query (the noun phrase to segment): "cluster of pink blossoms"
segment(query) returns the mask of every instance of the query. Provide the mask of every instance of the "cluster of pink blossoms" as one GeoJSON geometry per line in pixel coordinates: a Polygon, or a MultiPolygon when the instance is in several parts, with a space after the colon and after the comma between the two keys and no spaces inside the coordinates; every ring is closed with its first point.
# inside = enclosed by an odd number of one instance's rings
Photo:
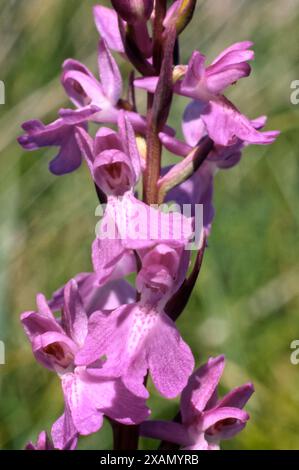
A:
{"type": "MultiPolygon", "coordinates": [[[[254,58],[250,42],[236,43],[225,49],[209,66],[200,51],[193,52],[187,65],[178,64],[178,38],[193,16],[196,0],[175,0],[168,10],[166,0],[112,0],[114,10],[100,5],[94,8],[95,23],[100,34],[98,53],[99,80],[80,62],[69,58],[63,63],[61,82],[75,108],[59,110],[59,119],[47,125],[35,119],[23,123],[24,134],[18,140],[27,151],[47,146],[59,147],[58,155],[50,162],[50,172],[60,175],[76,170],[84,160],[88,167],[100,202],[105,207],[100,227],[113,226],[114,237],[103,236],[100,230],[91,248],[94,272],[78,274],[54,293],[48,302],[42,294],[37,295],[37,310],[22,313],[21,320],[37,362],[59,375],[64,398],[64,412],[52,425],[51,440],[43,430],[35,444],[28,444],[27,449],[75,449],[79,436],[98,432],[105,417],[109,418],[116,436],[125,435],[128,449],[138,448],[138,436],[146,436],[181,449],[219,449],[220,440],[230,438],[244,428],[249,417],[243,408],[253,392],[252,384],[241,385],[219,400],[217,390],[224,365],[224,356],[210,358],[206,364],[194,370],[194,356],[174,323],[184,309],[197,279],[214,215],[213,202],[213,187],[216,170],[231,168],[240,161],[242,148],[250,144],[271,144],[278,135],[277,131],[261,131],[267,118],[248,119],[223,94],[225,89],[250,73],[249,61],[254,58]],[[153,421],[146,403],[149,396],[147,386],[148,375],[160,394],[168,399],[181,395],[180,410],[172,421],[153,421]],[[175,137],[175,130],[168,126],[167,121],[175,93],[191,99],[182,116],[183,142],[175,137]],[[195,261],[191,262],[189,245],[194,237],[194,216],[197,203],[203,206],[203,221],[195,261]],[[112,52],[117,52],[122,59],[131,63],[132,69],[125,92],[121,74],[112,52]],[[189,217],[179,212],[164,214],[157,205],[171,201],[179,207],[191,205],[189,217]],[[136,87],[147,92],[147,109],[144,116],[138,113],[135,97],[136,87]],[[174,165],[161,167],[163,147],[180,159],[174,165]],[[94,136],[87,131],[90,121],[100,126],[94,136]],[[125,228],[139,227],[124,234],[118,215],[125,220],[125,228]],[[125,278],[135,272],[135,286],[125,278]],[[142,179],[142,191],[135,186],[142,179]]],[[[114,447],[120,449],[121,445],[115,438],[114,447]]]]}

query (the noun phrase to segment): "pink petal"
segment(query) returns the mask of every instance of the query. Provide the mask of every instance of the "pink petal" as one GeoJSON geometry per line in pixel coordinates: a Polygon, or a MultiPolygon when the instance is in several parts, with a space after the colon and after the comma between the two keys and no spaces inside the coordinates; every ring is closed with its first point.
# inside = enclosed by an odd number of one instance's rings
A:
{"type": "Polygon", "coordinates": [[[74,86],[74,82],[68,79],[68,72],[78,71],[85,75],[89,76],[92,80],[96,80],[92,73],[90,71],[85,65],[78,61],[73,59],[67,59],[63,64],[63,69],[61,77],[61,82],[67,94],[71,100],[76,106],[80,107],[84,106],[88,103],[88,99],[82,88],[74,86]]]}
{"type": "Polygon", "coordinates": [[[263,115],[255,119],[251,120],[251,122],[254,128],[258,129],[262,129],[265,125],[267,121],[267,116],[263,115]]]}
{"type": "Polygon", "coordinates": [[[38,312],[42,315],[49,318],[50,319],[56,321],[54,316],[52,312],[44,295],[40,293],[36,295],[36,301],[38,312]]]}
{"type": "Polygon", "coordinates": [[[148,368],[147,364],[145,342],[153,323],[157,320],[157,316],[149,315],[143,312],[137,304],[123,305],[107,316],[100,312],[96,312],[90,317],[89,324],[89,332],[84,347],[78,353],[76,357],[76,363],[80,365],[90,364],[105,354],[107,358],[101,369],[95,370],[90,369],[90,373],[99,377],[121,377],[126,387],[133,393],[142,398],[148,398],[148,393],[143,384],[144,378],[148,368]]]}
{"type": "Polygon", "coordinates": [[[104,414],[115,420],[124,424],[138,424],[147,418],[149,414],[149,409],[146,407],[145,400],[137,397],[125,388],[121,381],[122,380],[110,380],[92,375],[89,371],[81,370],[77,367],[76,372],[80,380],[80,381],[86,392],[86,398],[95,410],[101,411],[104,414]]]}
{"type": "MultiPolygon", "coordinates": [[[[95,77],[91,75],[87,75],[80,71],[74,70],[70,70],[65,72],[64,79],[65,83],[71,83],[73,87],[75,82],[78,89],[82,90],[81,95],[85,97],[84,100],[84,105],[92,104],[96,105],[100,108],[106,108],[108,101],[103,92],[102,86],[95,77]]],[[[80,107],[83,105],[76,100],[76,105],[80,107]]]]}
{"type": "Polygon", "coordinates": [[[73,423],[79,434],[86,435],[90,434],[99,430],[103,422],[103,414],[96,409],[89,396],[88,385],[82,381],[79,374],[75,373],[66,374],[62,376],[62,384],[65,400],[70,410],[73,423]]]}
{"type": "Polygon", "coordinates": [[[128,249],[140,249],[152,247],[157,243],[168,242],[175,246],[186,245],[193,236],[193,218],[189,218],[178,212],[172,212],[164,213],[160,210],[153,207],[149,206],[138,200],[133,195],[129,195],[123,202],[125,205],[124,213],[126,221],[125,230],[126,228],[126,236],[123,241],[123,245],[128,249]]]}
{"type": "MultiPolygon", "coordinates": [[[[93,75],[87,67],[82,63],[81,62],[74,59],[67,59],[63,62],[62,67],[63,72],[66,72],[70,70],[76,70],[84,73],[92,77],[93,75]]],[[[62,83],[63,81],[63,75],[62,77],[62,83]]]]}
{"type": "Polygon", "coordinates": [[[31,442],[30,442],[26,445],[25,450],[53,450],[54,448],[52,444],[52,443],[48,437],[46,432],[44,431],[42,431],[38,436],[36,444],[34,444],[31,442]]]}
{"type": "Polygon", "coordinates": [[[134,85],[136,88],[140,88],[147,91],[151,93],[155,93],[159,78],[160,77],[145,77],[143,78],[138,78],[134,80],[134,85]]]}
{"type": "Polygon", "coordinates": [[[227,48],[222,51],[215,59],[212,63],[212,65],[216,64],[218,62],[225,56],[229,53],[233,51],[242,51],[248,49],[253,46],[253,42],[249,41],[245,41],[241,42],[238,42],[233,44],[227,48]]]}
{"type": "Polygon", "coordinates": [[[242,78],[246,77],[250,75],[251,69],[250,65],[245,62],[245,63],[236,64],[232,66],[222,67],[224,68],[220,70],[217,73],[213,71],[206,75],[206,79],[207,87],[210,92],[214,94],[218,94],[223,92],[227,87],[233,84],[242,78]]]}
{"type": "Polygon", "coordinates": [[[96,5],[93,9],[94,18],[96,26],[102,38],[106,41],[109,48],[118,52],[122,53],[124,52],[124,48],[119,29],[118,22],[117,14],[113,9],[105,7],[100,5],[96,5]]]}
{"type": "Polygon", "coordinates": [[[95,157],[93,168],[93,178],[97,185],[108,197],[113,196],[108,202],[109,203],[106,208],[106,213],[110,210],[110,211],[115,221],[118,217],[115,213],[119,205],[122,205],[122,201],[121,197],[132,190],[135,185],[135,174],[130,157],[131,156],[117,149],[108,149],[110,150],[105,150],[95,157]],[[111,166],[117,167],[117,176],[113,176],[110,171],[111,166]]]}
{"type": "Polygon", "coordinates": [[[99,72],[104,93],[109,100],[112,105],[117,104],[122,92],[122,78],[118,66],[116,62],[112,56],[106,44],[105,40],[101,40],[99,43],[98,58],[99,72]]]}
{"type": "Polygon", "coordinates": [[[135,173],[135,182],[136,184],[140,176],[141,167],[140,158],[139,152],[137,147],[135,135],[133,128],[125,112],[120,112],[119,116],[118,125],[120,138],[123,144],[124,151],[129,157],[135,173]]]}
{"type": "Polygon", "coordinates": [[[242,409],[245,405],[251,396],[253,394],[254,390],[253,384],[249,383],[242,386],[236,388],[231,391],[226,395],[219,401],[218,402],[216,407],[234,407],[242,409]]]}
{"type": "Polygon", "coordinates": [[[22,124],[22,127],[26,133],[18,138],[19,143],[25,150],[35,150],[42,147],[53,146],[61,147],[57,155],[50,163],[49,167],[51,172],[58,175],[67,173],[73,171],[80,166],[82,158],[81,157],[81,153],[75,138],[75,126],[66,124],[64,120],[60,118],[53,122],[45,126],[41,121],[33,120],[28,121],[22,124]]]}
{"type": "Polygon", "coordinates": [[[202,114],[207,104],[199,101],[191,101],[186,107],[183,115],[182,128],[185,139],[188,145],[192,147],[196,146],[204,135],[206,134],[205,125],[202,119],[202,114]]]}
{"type": "Polygon", "coordinates": [[[194,365],[194,359],[191,351],[189,347],[182,339],[172,320],[165,314],[160,314],[159,319],[150,333],[147,341],[148,359],[150,372],[154,383],[159,392],[167,398],[172,398],[178,395],[186,385],[189,377],[192,372],[194,365]]]}
{"type": "Polygon", "coordinates": [[[159,135],[160,140],[165,148],[172,153],[176,155],[182,156],[186,156],[192,149],[192,147],[184,142],[181,141],[163,132],[160,132],[159,135]]]}
{"type": "Polygon", "coordinates": [[[62,316],[65,328],[67,333],[79,346],[83,345],[85,338],[87,334],[87,324],[88,322],[87,315],[83,306],[82,300],[78,290],[78,286],[75,280],[73,279],[67,283],[64,290],[64,301],[63,316],[62,316]]]}
{"type": "MultiPolygon", "coordinates": [[[[157,274],[157,279],[159,279],[159,273],[162,272],[168,273],[163,275],[162,284],[166,285],[167,281],[166,279],[167,275],[170,277],[170,295],[178,289],[185,279],[189,265],[190,259],[190,252],[182,246],[174,248],[166,244],[160,243],[145,253],[141,253],[142,268],[139,272],[135,284],[138,289],[138,277],[144,272],[144,279],[148,278],[147,271],[153,274],[153,278],[155,278],[155,271],[157,274]]],[[[166,295],[164,289],[163,290],[163,295],[166,295]]],[[[156,284],[156,291],[159,284],[156,284]]]]}
{"type": "Polygon", "coordinates": [[[219,356],[215,358],[210,358],[207,363],[195,371],[189,380],[187,387],[183,390],[181,398],[181,410],[183,422],[187,423],[193,421],[194,417],[203,411],[216,390],[218,384],[224,368],[224,356],[219,356]]]}
{"type": "Polygon", "coordinates": [[[87,306],[87,310],[90,314],[98,310],[114,310],[120,306],[124,304],[128,304],[134,302],[136,299],[137,293],[135,288],[124,279],[120,279],[108,282],[104,285],[95,289],[92,296],[91,295],[87,306]]]}
{"type": "MultiPolygon", "coordinates": [[[[208,433],[209,429],[216,425],[215,431],[211,431],[213,436],[218,436],[217,428],[223,420],[223,426],[222,431],[226,427],[225,420],[229,420],[232,421],[236,420],[236,424],[228,424],[230,433],[232,432],[232,428],[237,424],[236,432],[239,432],[239,424],[244,424],[249,419],[249,415],[244,411],[238,408],[228,407],[223,407],[219,408],[215,408],[203,413],[201,420],[202,429],[208,433]]],[[[230,436],[234,434],[230,434],[230,436]]]]}
{"type": "Polygon", "coordinates": [[[146,421],[141,424],[140,429],[140,434],[145,437],[174,443],[179,444],[183,446],[187,446],[190,444],[190,440],[187,429],[180,423],[163,421],[158,421],[146,421]]]}
{"type": "MultiPolygon", "coordinates": [[[[126,115],[128,118],[135,131],[145,135],[146,131],[146,125],[147,127],[146,119],[145,117],[135,112],[130,111],[126,111],[126,115]]],[[[171,132],[173,131],[168,129],[170,129],[170,128],[166,126],[168,131],[171,132]]]]}
{"type": "Polygon", "coordinates": [[[73,171],[79,167],[82,161],[81,152],[79,148],[75,138],[74,129],[69,134],[69,138],[62,143],[60,150],[56,157],[52,159],[49,165],[49,169],[52,173],[56,175],[60,175],[68,173],[73,171]]]}
{"type": "Polygon", "coordinates": [[[67,108],[65,109],[63,108],[59,110],[59,115],[67,125],[75,125],[90,120],[96,116],[101,110],[102,109],[95,105],[87,105],[87,106],[76,109],[77,110],[67,108]]]}
{"type": "MultiPolygon", "coordinates": [[[[53,311],[57,311],[62,309],[64,304],[64,291],[65,285],[59,287],[52,295],[51,299],[48,301],[50,306],[53,311]]],[[[87,273],[79,273],[72,278],[75,280],[81,292],[82,285],[83,287],[86,282],[86,285],[90,285],[90,290],[92,287],[94,282],[94,278],[95,274],[86,272],[87,273]]],[[[85,295],[86,290],[89,291],[89,288],[86,289],[82,289],[81,296],[84,297],[82,293],[83,291],[85,295]]]]}
{"type": "MultiPolygon", "coordinates": [[[[108,363],[109,367],[111,362],[114,367],[114,358],[117,357],[115,365],[116,369],[122,369],[122,364],[127,359],[126,355],[122,357],[122,363],[119,362],[118,356],[122,356],[121,352],[125,349],[126,338],[131,325],[131,317],[130,315],[133,304],[120,307],[107,316],[107,315],[100,311],[94,312],[89,319],[88,330],[88,334],[84,346],[78,352],[75,359],[76,365],[88,365],[99,359],[103,355],[107,356],[109,361],[108,363]]],[[[107,362],[106,360],[104,369],[105,369],[107,362]]]]}
{"type": "Polygon", "coordinates": [[[137,270],[136,265],[136,259],[135,255],[131,252],[126,252],[122,258],[116,264],[115,268],[112,274],[111,279],[112,280],[118,279],[126,276],[137,270]]]}
{"type": "Polygon", "coordinates": [[[93,164],[94,160],[93,145],[93,140],[90,136],[85,130],[81,128],[77,128],[76,131],[76,139],[82,153],[85,159],[91,173],[93,176],[93,164]]]}
{"type": "Polygon", "coordinates": [[[250,121],[235,108],[231,102],[222,96],[216,101],[211,101],[208,106],[203,112],[201,117],[207,127],[207,131],[210,137],[216,144],[223,145],[230,145],[234,143],[237,138],[252,144],[270,144],[275,140],[279,133],[278,131],[258,132],[253,126],[250,121]]]}
{"type": "Polygon", "coordinates": [[[188,90],[192,93],[194,88],[197,88],[200,81],[203,80],[205,71],[205,63],[206,57],[198,51],[194,51],[189,61],[186,74],[181,84],[177,83],[179,89],[184,90],[184,92],[188,90]]]}
{"type": "Polygon", "coordinates": [[[237,50],[235,51],[231,51],[226,54],[220,59],[216,62],[214,61],[212,65],[208,66],[206,71],[208,75],[211,75],[223,72],[226,69],[230,67],[234,67],[241,64],[254,59],[254,52],[251,50],[237,50]]]}
{"type": "MultiPolygon", "coordinates": [[[[96,238],[92,245],[92,258],[93,266],[98,278],[98,282],[102,284],[108,280],[112,275],[115,268],[117,264],[121,259],[125,253],[124,248],[121,242],[117,237],[116,233],[113,239],[105,238],[96,238]]],[[[115,231],[117,228],[115,225],[115,231]]]]}
{"type": "MultiPolygon", "coordinates": [[[[109,281],[103,285],[100,284],[95,273],[79,273],[74,278],[77,283],[82,300],[83,299],[85,311],[89,315],[97,310],[113,310],[124,304],[131,303],[136,300],[136,289],[124,279],[119,279],[135,270],[136,263],[130,256],[124,256],[124,258],[114,270],[109,281]]],[[[54,312],[62,309],[64,305],[64,285],[54,292],[49,303],[54,312]]]]}
{"type": "Polygon", "coordinates": [[[77,350],[77,345],[65,334],[49,331],[47,332],[36,336],[31,340],[33,353],[38,361],[44,366],[52,370],[63,370],[69,366],[73,362],[73,358],[77,350]],[[63,353],[62,357],[57,357],[47,352],[47,348],[53,345],[59,345],[59,356],[63,353]]]}
{"type": "Polygon", "coordinates": [[[64,332],[61,327],[55,319],[33,311],[28,312],[24,312],[21,316],[21,321],[26,333],[30,340],[31,340],[36,336],[44,333],[48,331],[58,332],[63,334],[64,332]]]}
{"type": "Polygon", "coordinates": [[[94,153],[96,157],[98,155],[105,150],[114,149],[122,150],[123,149],[121,140],[120,139],[118,133],[111,129],[106,127],[100,127],[95,136],[94,143],[94,153]]]}
{"type": "Polygon", "coordinates": [[[72,450],[76,448],[78,439],[78,432],[73,423],[70,411],[66,405],[63,415],[59,417],[57,421],[53,424],[51,432],[52,437],[54,445],[56,449],[72,450]]]}

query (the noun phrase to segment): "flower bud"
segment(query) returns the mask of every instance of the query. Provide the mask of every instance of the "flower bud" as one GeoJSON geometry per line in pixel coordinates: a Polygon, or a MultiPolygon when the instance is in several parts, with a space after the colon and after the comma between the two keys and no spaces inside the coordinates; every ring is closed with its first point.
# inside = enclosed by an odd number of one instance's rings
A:
{"type": "Polygon", "coordinates": [[[176,0],[168,10],[165,18],[163,24],[166,29],[167,30],[171,24],[175,24],[177,32],[179,35],[185,28],[191,20],[193,15],[196,4],[196,0],[176,0]]]}
{"type": "Polygon", "coordinates": [[[153,8],[153,0],[112,0],[113,7],[123,20],[127,21],[129,23],[133,23],[139,21],[144,21],[148,20],[152,12],[153,8]]]}

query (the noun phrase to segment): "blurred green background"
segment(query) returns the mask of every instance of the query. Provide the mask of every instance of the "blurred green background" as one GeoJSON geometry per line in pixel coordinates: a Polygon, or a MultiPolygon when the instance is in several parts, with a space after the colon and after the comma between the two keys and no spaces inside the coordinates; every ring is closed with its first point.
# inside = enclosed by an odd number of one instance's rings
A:
{"type": "MultiPolygon", "coordinates": [[[[254,381],[256,392],[248,407],[252,417],[246,429],[236,439],[223,444],[223,448],[250,449],[299,449],[299,367],[290,364],[290,342],[299,337],[299,252],[298,235],[299,213],[298,127],[299,107],[290,104],[290,82],[299,78],[299,0],[199,0],[197,10],[190,26],[181,36],[181,61],[185,63],[194,48],[198,48],[211,59],[232,42],[249,39],[255,42],[256,58],[251,76],[229,91],[228,96],[250,117],[269,114],[268,129],[280,129],[283,133],[272,147],[252,146],[245,151],[241,164],[232,170],[217,173],[215,195],[216,217],[197,288],[179,324],[184,337],[191,345],[198,362],[204,362],[210,354],[226,353],[227,363],[222,382],[222,392],[249,380],[254,381]]],[[[68,104],[59,82],[61,62],[68,57],[80,59],[96,73],[96,48],[98,37],[93,21],[91,8],[96,2],[89,0],[0,0],[0,78],[6,84],[6,104],[0,106],[0,266],[0,339],[6,343],[6,365],[0,365],[0,448],[21,449],[27,440],[36,438],[39,431],[50,426],[62,411],[62,398],[57,377],[35,363],[19,322],[19,312],[34,308],[36,292],[44,292],[47,296],[77,272],[90,271],[90,244],[94,236],[96,197],[85,167],[67,176],[55,177],[48,172],[47,166],[53,150],[24,153],[16,142],[22,120],[37,118],[50,122],[56,118],[58,108],[68,104]]],[[[107,424],[100,433],[81,440],[80,448],[109,448],[111,441],[110,429],[107,424]]],[[[153,417],[173,417],[177,401],[165,401],[152,390],[153,417]]],[[[182,109],[186,101],[181,97],[174,102],[171,124],[179,128],[182,109]]],[[[153,440],[145,445],[157,445],[153,440]]]]}

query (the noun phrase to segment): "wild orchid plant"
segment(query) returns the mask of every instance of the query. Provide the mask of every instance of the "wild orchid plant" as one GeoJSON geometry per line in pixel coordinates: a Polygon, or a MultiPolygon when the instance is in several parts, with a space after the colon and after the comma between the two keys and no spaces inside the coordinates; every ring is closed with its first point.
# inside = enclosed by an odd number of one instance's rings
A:
{"type": "Polygon", "coordinates": [[[167,0],[112,0],[114,10],[100,5],[94,7],[94,18],[100,37],[98,50],[99,80],[80,62],[69,58],[63,63],[61,82],[75,109],[60,109],[57,121],[46,125],[37,120],[25,121],[19,142],[27,151],[47,146],[59,146],[59,153],[50,163],[50,172],[60,175],[76,170],[85,159],[103,209],[103,216],[91,249],[94,272],[78,274],[55,293],[49,302],[41,293],[37,297],[37,310],[23,313],[21,319],[36,360],[59,376],[64,397],[64,414],[52,425],[51,440],[43,430],[35,444],[29,443],[27,449],[75,449],[79,436],[98,432],[105,416],[112,425],[115,449],[137,449],[139,436],[147,436],[161,441],[160,448],[202,449],[218,450],[221,439],[229,439],[244,428],[249,417],[243,408],[254,390],[250,383],[234,389],[223,398],[218,399],[217,388],[224,366],[224,356],[210,358],[207,363],[194,371],[193,354],[176,327],[175,321],[185,308],[197,279],[214,215],[213,202],[214,177],[217,170],[231,168],[240,161],[243,147],[250,144],[271,144],[278,135],[277,131],[260,132],[266,121],[265,116],[250,121],[223,94],[225,89],[250,73],[249,61],[254,57],[250,42],[235,43],[220,53],[210,65],[206,65],[205,56],[197,50],[192,53],[187,65],[179,64],[179,36],[192,18],[197,0],[175,0],[167,10],[167,0]],[[153,421],[146,403],[149,393],[147,387],[148,375],[160,394],[168,400],[181,395],[180,409],[172,421],[153,421]],[[167,122],[175,93],[190,99],[182,118],[183,141],[179,140],[167,122]],[[120,70],[111,52],[116,52],[132,66],[126,94],[120,70]],[[136,87],[147,92],[147,109],[144,117],[138,112],[135,97],[136,87]],[[162,167],[163,147],[179,158],[173,165],[162,167]],[[177,209],[189,208],[188,214],[181,210],[166,212],[158,205],[175,201],[177,209]],[[100,125],[94,137],[87,131],[90,121],[100,125]],[[125,278],[135,272],[135,287],[125,278]],[[142,179],[142,191],[135,186],[142,179]]]}

